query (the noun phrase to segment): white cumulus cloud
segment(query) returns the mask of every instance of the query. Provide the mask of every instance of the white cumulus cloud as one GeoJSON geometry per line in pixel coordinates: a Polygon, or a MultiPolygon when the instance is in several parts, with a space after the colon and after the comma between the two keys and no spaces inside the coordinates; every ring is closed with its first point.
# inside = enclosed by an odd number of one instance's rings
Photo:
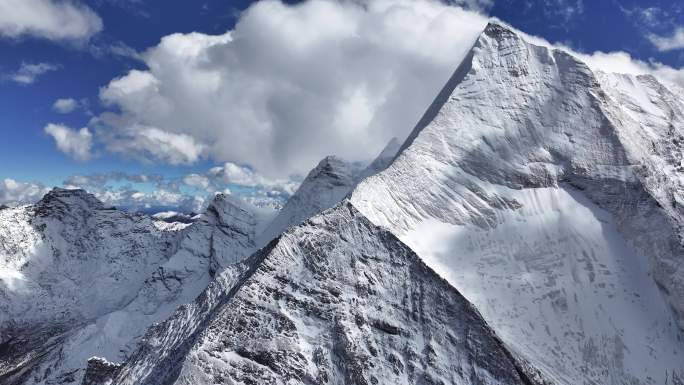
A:
{"type": "Polygon", "coordinates": [[[75,1],[63,0],[1,0],[0,5],[0,37],[17,38],[28,36],[57,41],[85,41],[103,28],[102,20],[92,9],[75,1]]]}
{"type": "Polygon", "coordinates": [[[94,124],[97,135],[110,151],[135,157],[155,159],[172,163],[188,163],[206,155],[216,161],[250,165],[260,173],[271,178],[285,178],[292,174],[304,174],[324,156],[334,154],[353,160],[367,159],[376,154],[391,137],[407,134],[455,68],[486,23],[486,17],[434,0],[394,0],[350,1],[310,0],[298,5],[286,5],[279,1],[269,0],[255,3],[242,14],[234,30],[215,36],[197,33],[170,35],[141,55],[148,67],[147,71],[134,70],[102,87],[100,99],[115,112],[102,114],[94,124]],[[141,127],[153,127],[156,137],[182,138],[183,145],[160,145],[146,136],[137,134],[141,127]]]}
{"type": "Polygon", "coordinates": [[[100,136],[106,144],[107,149],[111,152],[133,157],[144,161],[151,160],[158,160],[172,165],[191,164],[200,159],[206,147],[189,134],[170,132],[156,127],[138,124],[133,124],[119,129],[107,131],[100,131],[100,136]]]}
{"type": "Polygon", "coordinates": [[[88,128],[84,127],[79,130],[75,130],[63,125],[50,123],[44,129],[45,133],[49,134],[55,141],[57,148],[62,152],[80,161],[85,161],[91,158],[92,135],[88,128]]]}
{"type": "Polygon", "coordinates": [[[209,189],[210,183],[209,179],[205,176],[193,173],[193,174],[186,175],[183,179],[183,183],[189,186],[204,190],[209,189]]]}
{"type": "Polygon", "coordinates": [[[292,178],[284,179],[274,179],[263,176],[249,167],[227,162],[223,165],[210,168],[207,172],[201,174],[193,173],[184,176],[180,181],[185,185],[200,191],[194,194],[208,193],[213,194],[218,192],[231,193],[233,187],[236,191],[235,194],[259,206],[268,206],[279,207],[295,192],[302,180],[292,178]]]}

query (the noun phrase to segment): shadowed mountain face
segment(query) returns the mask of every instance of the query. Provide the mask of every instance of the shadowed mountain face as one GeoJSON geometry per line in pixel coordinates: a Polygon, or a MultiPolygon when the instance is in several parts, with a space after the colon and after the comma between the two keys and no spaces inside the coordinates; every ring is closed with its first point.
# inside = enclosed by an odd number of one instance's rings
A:
{"type": "MultiPolygon", "coordinates": [[[[122,367],[114,371],[112,384],[199,384],[232,383],[304,384],[347,383],[362,384],[395,383],[521,384],[532,383],[522,366],[491,331],[474,308],[454,289],[423,264],[413,252],[388,232],[373,225],[346,201],[288,231],[242,265],[229,270],[193,304],[180,310],[169,321],[150,331],[139,351],[122,367]]],[[[91,370],[97,372],[99,364],[94,362],[91,370]]]]}
{"type": "Polygon", "coordinates": [[[681,138],[684,133],[684,105],[680,88],[665,86],[652,77],[594,73],[582,62],[562,51],[532,45],[507,27],[490,24],[413,132],[392,164],[384,171],[361,182],[351,194],[351,202],[375,224],[386,227],[416,251],[420,257],[471,301],[507,344],[558,383],[660,384],[682,376],[684,309],[683,186],[681,138]]]}

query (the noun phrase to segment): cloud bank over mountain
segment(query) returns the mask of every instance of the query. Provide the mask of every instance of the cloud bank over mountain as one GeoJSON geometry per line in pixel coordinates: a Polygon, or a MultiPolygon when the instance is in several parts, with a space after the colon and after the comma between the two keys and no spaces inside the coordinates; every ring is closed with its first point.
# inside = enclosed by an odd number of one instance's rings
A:
{"type": "Polygon", "coordinates": [[[192,163],[204,155],[222,163],[228,161],[249,165],[270,177],[284,177],[295,173],[304,174],[324,156],[334,154],[351,159],[368,159],[375,155],[392,136],[405,136],[449,75],[454,64],[460,61],[486,23],[485,16],[436,1],[385,0],[369,2],[338,2],[315,0],[292,6],[276,1],[257,2],[244,12],[232,31],[214,36],[197,33],[168,35],[142,55],[148,70],[134,70],[102,87],[100,99],[115,112],[102,114],[94,123],[105,147],[112,152],[170,163],[192,163]],[[151,140],[147,131],[167,136],[169,140],[151,140]]]}
{"type": "MultiPolygon", "coordinates": [[[[100,100],[111,109],[91,121],[97,141],[109,152],[132,158],[171,164],[192,164],[201,159],[244,164],[271,178],[285,178],[295,174],[302,175],[326,155],[335,154],[351,160],[371,159],[391,137],[405,137],[453,70],[453,65],[461,60],[487,22],[482,13],[435,1],[384,0],[369,2],[340,2],[312,0],[296,5],[287,5],[277,0],[255,3],[242,13],[234,29],[218,36],[196,33],[168,35],[141,55],[148,70],[133,70],[100,88],[100,100]]],[[[641,62],[622,52],[584,54],[572,52],[595,68],[612,72],[651,73],[670,81],[684,83],[683,71],[655,62],[641,62]]],[[[469,4],[471,9],[487,10],[487,3],[469,4]]],[[[552,45],[542,39],[529,38],[543,45],[552,45]]]]}

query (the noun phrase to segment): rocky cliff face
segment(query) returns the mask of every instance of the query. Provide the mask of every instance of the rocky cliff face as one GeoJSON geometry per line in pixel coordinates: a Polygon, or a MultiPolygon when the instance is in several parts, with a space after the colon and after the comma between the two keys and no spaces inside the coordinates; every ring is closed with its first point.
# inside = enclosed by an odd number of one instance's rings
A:
{"type": "Polygon", "coordinates": [[[684,133],[681,90],[660,83],[652,77],[597,74],[567,52],[531,45],[509,28],[491,23],[407,140],[394,162],[384,171],[363,181],[352,193],[351,202],[373,222],[391,230],[416,251],[420,257],[472,301],[505,342],[559,384],[602,383],[658,384],[682,377],[681,359],[684,349],[682,334],[684,302],[681,200],[682,184],[680,136],[684,133]]]}
{"type": "Polygon", "coordinates": [[[42,384],[78,383],[83,375],[87,360],[94,355],[114,361],[123,361],[149,326],[168,317],[179,304],[190,302],[205,289],[218,270],[251,254],[254,240],[254,222],[249,213],[229,196],[218,195],[198,222],[180,231],[163,231],[147,216],[129,214],[105,207],[91,195],[79,190],[54,189],[36,205],[2,210],[0,216],[0,284],[2,288],[0,292],[0,377],[1,383],[42,384]]]}
{"type": "Polygon", "coordinates": [[[305,384],[449,383],[468,384],[532,384],[531,376],[489,328],[469,302],[425,265],[411,250],[388,232],[371,224],[349,202],[345,202],[291,229],[244,263],[230,269],[191,305],[182,308],[169,320],[149,332],[137,353],[108,380],[113,384],[200,384],[233,383],[305,384]]]}

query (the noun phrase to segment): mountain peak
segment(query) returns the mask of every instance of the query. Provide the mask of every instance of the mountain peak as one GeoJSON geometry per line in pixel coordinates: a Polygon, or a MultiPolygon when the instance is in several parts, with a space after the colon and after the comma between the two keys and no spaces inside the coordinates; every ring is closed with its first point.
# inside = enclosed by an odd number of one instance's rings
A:
{"type": "Polygon", "coordinates": [[[346,161],[334,155],[330,155],[322,159],[319,163],[308,175],[306,179],[310,180],[315,178],[319,178],[323,176],[335,179],[342,179],[350,177],[358,171],[358,167],[354,167],[354,164],[346,161]]]}
{"type": "Polygon", "coordinates": [[[397,154],[402,144],[397,137],[393,137],[386,145],[381,152],[363,171],[359,177],[359,180],[375,174],[383,170],[390,164],[397,154]]]}
{"type": "Polygon", "coordinates": [[[41,215],[48,215],[53,212],[80,210],[89,211],[103,209],[105,208],[104,204],[93,195],[82,189],[65,189],[55,187],[45,195],[35,206],[41,215]]]}
{"type": "Polygon", "coordinates": [[[489,21],[483,32],[483,34],[494,38],[517,37],[518,35],[514,30],[507,26],[497,21],[491,20],[493,21],[489,21]]]}
{"type": "Polygon", "coordinates": [[[311,216],[331,207],[340,202],[355,185],[361,172],[361,166],[357,163],[352,163],[335,156],[327,156],[321,160],[317,166],[311,170],[298,189],[290,198],[281,211],[266,228],[260,236],[257,244],[264,245],[290,226],[298,224],[311,216]]]}
{"type": "MultiPolygon", "coordinates": [[[[607,382],[666,383],[668,374],[680,370],[683,346],[677,324],[684,325],[684,276],[680,267],[684,249],[680,246],[682,217],[675,210],[684,181],[675,171],[681,162],[681,146],[674,139],[682,132],[683,110],[677,91],[669,92],[649,78],[598,76],[584,63],[563,50],[528,42],[525,35],[493,21],[487,25],[482,35],[424,115],[394,161],[379,177],[365,179],[351,194],[352,203],[375,224],[391,230],[475,304],[508,345],[532,361],[564,378],[563,383],[607,382]],[[604,360],[588,359],[583,347],[626,335],[617,366],[605,367],[604,360]],[[605,275],[578,276],[584,260],[601,267],[605,275]],[[614,309],[601,315],[583,309],[585,304],[614,309]],[[654,346],[664,353],[654,356],[645,346],[654,346]]],[[[599,356],[618,357],[609,347],[599,356]]]]}
{"type": "Polygon", "coordinates": [[[217,224],[234,226],[241,224],[250,227],[254,227],[254,217],[252,213],[248,208],[244,202],[230,194],[219,193],[215,195],[202,217],[206,221],[217,224]]]}

